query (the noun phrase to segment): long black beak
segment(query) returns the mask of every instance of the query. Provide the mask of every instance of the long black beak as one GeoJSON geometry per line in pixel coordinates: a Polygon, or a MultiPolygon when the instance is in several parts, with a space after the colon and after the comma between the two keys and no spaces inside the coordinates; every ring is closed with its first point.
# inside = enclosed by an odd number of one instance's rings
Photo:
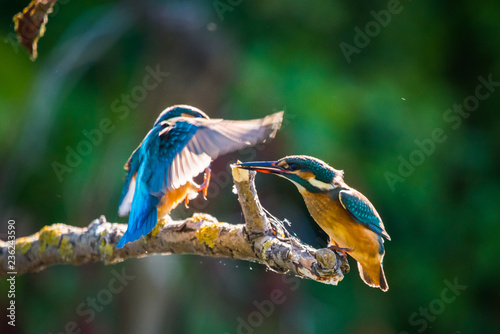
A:
{"type": "Polygon", "coordinates": [[[251,162],[239,163],[235,164],[236,167],[245,169],[249,170],[253,170],[258,172],[276,174],[283,174],[287,171],[282,168],[278,166],[277,166],[275,161],[265,162],[267,161],[263,161],[259,162],[251,162]]]}

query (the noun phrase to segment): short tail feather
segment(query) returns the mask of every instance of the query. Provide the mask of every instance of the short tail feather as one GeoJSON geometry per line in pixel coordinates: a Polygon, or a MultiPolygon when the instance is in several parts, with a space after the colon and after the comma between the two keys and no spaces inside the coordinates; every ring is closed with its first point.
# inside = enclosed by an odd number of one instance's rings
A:
{"type": "Polygon", "coordinates": [[[153,230],[157,223],[158,217],[157,206],[159,203],[159,198],[150,194],[144,184],[139,183],[134,194],[132,206],[130,212],[128,226],[127,230],[117,244],[117,248],[122,248],[126,243],[135,241],[153,230]]]}
{"type": "Polygon", "coordinates": [[[379,284],[373,281],[366,271],[363,268],[359,262],[357,264],[361,279],[368,285],[372,287],[379,288],[383,291],[385,292],[389,289],[384,272],[382,262],[380,265],[379,284]]]}
{"type": "Polygon", "coordinates": [[[131,229],[130,224],[125,234],[121,238],[117,244],[117,248],[122,248],[126,243],[135,241],[136,240],[147,234],[153,230],[157,223],[157,211],[155,207],[149,214],[146,219],[143,220],[138,226],[136,225],[137,228],[133,230],[131,229]]]}

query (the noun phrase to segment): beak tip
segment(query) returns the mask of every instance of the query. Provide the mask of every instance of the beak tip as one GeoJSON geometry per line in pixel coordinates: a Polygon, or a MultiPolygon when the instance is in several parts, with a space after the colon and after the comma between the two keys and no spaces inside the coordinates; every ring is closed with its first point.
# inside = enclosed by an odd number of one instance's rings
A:
{"type": "Polygon", "coordinates": [[[281,174],[282,172],[281,168],[277,167],[275,161],[258,161],[256,162],[244,162],[246,163],[239,162],[235,164],[231,165],[235,167],[248,170],[258,172],[276,174],[281,174]]]}

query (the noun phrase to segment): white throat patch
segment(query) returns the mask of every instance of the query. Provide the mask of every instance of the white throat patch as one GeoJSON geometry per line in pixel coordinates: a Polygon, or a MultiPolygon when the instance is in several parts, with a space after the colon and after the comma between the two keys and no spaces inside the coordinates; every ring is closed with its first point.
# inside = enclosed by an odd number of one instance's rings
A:
{"type": "Polygon", "coordinates": [[[331,190],[335,187],[332,184],[323,182],[318,180],[313,177],[307,180],[313,186],[322,190],[331,190]]]}

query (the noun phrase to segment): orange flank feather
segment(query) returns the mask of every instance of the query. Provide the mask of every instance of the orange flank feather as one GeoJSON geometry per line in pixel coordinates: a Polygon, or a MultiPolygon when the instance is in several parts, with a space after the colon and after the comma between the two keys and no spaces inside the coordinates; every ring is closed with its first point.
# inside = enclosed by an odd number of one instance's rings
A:
{"type": "Polygon", "coordinates": [[[162,197],[160,203],[157,208],[158,210],[158,217],[159,219],[170,213],[172,209],[176,208],[182,201],[187,200],[191,200],[197,197],[199,189],[199,186],[193,182],[189,181],[178,188],[174,189],[168,191],[166,195],[162,197]]]}

